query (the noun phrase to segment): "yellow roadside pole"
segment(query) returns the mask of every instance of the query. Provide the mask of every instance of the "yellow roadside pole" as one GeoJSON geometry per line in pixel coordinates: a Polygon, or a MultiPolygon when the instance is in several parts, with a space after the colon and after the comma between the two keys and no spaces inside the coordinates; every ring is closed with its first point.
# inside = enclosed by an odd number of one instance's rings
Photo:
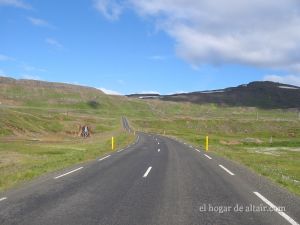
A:
{"type": "Polygon", "coordinates": [[[207,135],[206,137],[205,142],[205,150],[208,151],[209,140],[207,135]]]}
{"type": "Polygon", "coordinates": [[[114,138],[113,136],[111,142],[112,146],[112,150],[114,150],[114,138]]]}

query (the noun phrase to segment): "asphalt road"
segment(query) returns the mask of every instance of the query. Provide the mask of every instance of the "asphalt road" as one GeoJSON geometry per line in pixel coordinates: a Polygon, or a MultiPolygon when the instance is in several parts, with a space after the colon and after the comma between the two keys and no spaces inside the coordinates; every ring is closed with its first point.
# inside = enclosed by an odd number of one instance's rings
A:
{"type": "Polygon", "coordinates": [[[169,138],[150,134],[138,133],[137,141],[131,146],[85,164],[81,164],[65,170],[46,175],[20,188],[4,193],[0,193],[0,224],[45,225],[100,225],[121,224],[119,225],[166,224],[174,225],[179,224],[268,224],[272,225],[295,224],[300,221],[300,202],[299,198],[274,185],[270,182],[237,164],[169,138]],[[270,211],[268,204],[272,206],[284,207],[285,213],[270,211]]]}

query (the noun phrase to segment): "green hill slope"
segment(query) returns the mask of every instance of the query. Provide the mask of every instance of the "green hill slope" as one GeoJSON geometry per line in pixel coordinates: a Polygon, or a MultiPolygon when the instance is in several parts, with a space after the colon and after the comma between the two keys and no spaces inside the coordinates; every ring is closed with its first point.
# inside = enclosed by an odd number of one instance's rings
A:
{"type": "Polygon", "coordinates": [[[123,147],[133,140],[134,136],[123,131],[121,125],[121,116],[125,115],[136,130],[159,133],[178,137],[198,147],[203,147],[206,134],[210,139],[210,151],[214,154],[221,155],[237,161],[249,167],[295,193],[300,194],[300,128],[300,121],[299,112],[294,109],[264,109],[253,107],[230,106],[209,103],[203,104],[195,104],[187,102],[162,101],[158,99],[148,99],[130,98],[122,96],[109,96],[96,89],[75,85],[25,80],[16,80],[8,78],[0,78],[0,190],[11,187],[44,173],[62,168],[80,162],[93,159],[111,151],[110,146],[111,135],[116,138],[117,147],[123,147]],[[81,125],[90,125],[93,135],[87,139],[83,139],[77,135],[81,125]]]}

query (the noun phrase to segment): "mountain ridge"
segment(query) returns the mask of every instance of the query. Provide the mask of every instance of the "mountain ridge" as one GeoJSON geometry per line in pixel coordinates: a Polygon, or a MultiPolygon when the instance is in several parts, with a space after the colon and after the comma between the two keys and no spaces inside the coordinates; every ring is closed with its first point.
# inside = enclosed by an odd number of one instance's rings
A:
{"type": "MultiPolygon", "coordinates": [[[[126,96],[130,98],[147,99],[158,99],[162,101],[187,102],[198,104],[215,104],[225,106],[235,106],[256,107],[266,109],[286,109],[293,108],[300,109],[300,87],[292,85],[279,83],[268,81],[255,81],[250,83],[228,88],[212,90],[188,92],[189,93],[178,93],[170,95],[148,94],[131,94],[126,96]]],[[[37,98],[44,102],[58,101],[61,98],[60,104],[68,100],[71,102],[78,102],[85,100],[90,105],[100,98],[104,101],[107,95],[97,88],[73,84],[22,79],[18,80],[13,78],[5,77],[0,77],[0,102],[4,103],[13,101],[15,103],[25,101],[34,103],[37,98]]]]}
{"type": "Polygon", "coordinates": [[[292,85],[279,83],[268,81],[255,81],[247,84],[243,84],[236,87],[231,87],[222,89],[203,91],[199,91],[184,93],[180,93],[169,95],[135,94],[126,96],[133,97],[143,99],[149,99],[150,98],[155,99],[159,99],[164,101],[189,102],[198,104],[215,103],[213,104],[232,106],[237,106],[256,107],[268,109],[275,109],[300,108],[300,87],[292,85]]]}

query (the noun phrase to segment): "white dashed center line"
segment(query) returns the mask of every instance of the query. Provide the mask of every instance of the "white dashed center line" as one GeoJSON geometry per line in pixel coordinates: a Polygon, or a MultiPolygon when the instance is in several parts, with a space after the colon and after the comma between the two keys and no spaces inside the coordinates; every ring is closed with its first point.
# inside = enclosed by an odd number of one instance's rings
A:
{"type": "Polygon", "coordinates": [[[236,175],[222,165],[219,165],[220,167],[228,173],[233,176],[234,175],[236,175]]]}
{"type": "Polygon", "coordinates": [[[149,167],[143,176],[143,178],[146,178],[151,170],[152,168],[153,167],[149,167]]]}
{"type": "Polygon", "coordinates": [[[111,156],[112,155],[108,155],[98,160],[99,161],[101,161],[111,156]]]}
{"type": "Polygon", "coordinates": [[[257,192],[253,192],[253,193],[268,205],[276,212],[289,222],[290,224],[295,225],[299,225],[299,224],[285,213],[279,210],[279,208],[277,207],[271,202],[259,193],[257,192]]]}
{"type": "Polygon", "coordinates": [[[159,149],[156,151],[160,152],[160,149],[159,149]]]}
{"type": "Polygon", "coordinates": [[[204,155],[209,159],[213,159],[211,157],[205,154],[204,155]]]}
{"type": "Polygon", "coordinates": [[[57,179],[70,174],[79,170],[83,169],[83,167],[79,167],[81,168],[78,168],[64,174],[60,175],[56,177],[53,178],[56,179],[57,179]]]}
{"type": "Polygon", "coordinates": [[[6,197],[2,197],[4,198],[0,198],[0,201],[3,201],[7,199],[6,197]]]}

